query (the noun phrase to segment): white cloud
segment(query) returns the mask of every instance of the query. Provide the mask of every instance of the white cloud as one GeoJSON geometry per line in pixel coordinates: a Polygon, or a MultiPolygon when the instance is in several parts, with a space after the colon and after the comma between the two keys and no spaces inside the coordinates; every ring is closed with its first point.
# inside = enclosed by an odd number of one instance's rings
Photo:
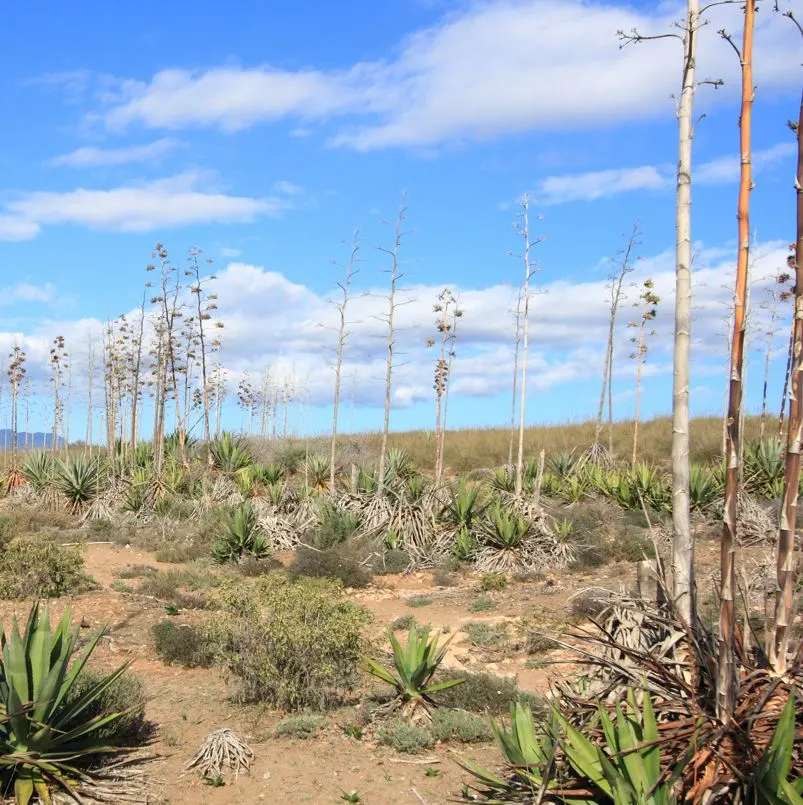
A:
{"type": "MultiPolygon", "coordinates": [[[[590,201],[617,196],[629,192],[649,190],[668,190],[675,186],[675,173],[671,166],[644,165],[639,167],[610,169],[573,174],[566,174],[547,177],[538,183],[535,192],[539,203],[550,205],[578,201],[590,201]]],[[[738,155],[728,155],[701,163],[693,169],[693,184],[711,185],[733,183],[739,181],[740,165],[738,155]]],[[[757,176],[767,169],[775,167],[785,160],[790,160],[796,150],[794,143],[780,143],[768,148],[755,150],[752,155],[753,176],[757,176]]]]}
{"type": "Polygon", "coordinates": [[[56,292],[56,288],[53,284],[49,283],[39,286],[28,283],[20,283],[13,286],[7,287],[0,289],[0,305],[4,306],[8,306],[20,303],[50,303],[54,301],[56,292]]]}
{"type": "Polygon", "coordinates": [[[641,166],[636,168],[614,169],[550,177],[540,182],[536,191],[538,201],[544,204],[557,204],[575,201],[591,201],[639,190],[653,190],[666,188],[667,178],[655,166],[641,166]]]}
{"type": "Polygon", "coordinates": [[[32,192],[6,204],[5,215],[0,215],[0,240],[19,240],[33,238],[43,225],[70,224],[82,225],[92,229],[137,232],[215,222],[250,222],[262,216],[277,215],[291,206],[287,199],[278,197],[256,198],[228,195],[208,188],[209,178],[194,171],[169,178],[105,190],[79,188],[68,192],[32,192]]]}
{"type": "Polygon", "coordinates": [[[220,247],[220,255],[225,258],[235,258],[240,256],[241,252],[239,249],[230,247],[220,247]]]}
{"type": "MultiPolygon", "coordinates": [[[[293,377],[309,403],[326,407],[331,402],[334,335],[328,326],[336,323],[336,312],[323,295],[277,272],[235,261],[219,271],[213,288],[219,297],[219,314],[224,323],[221,359],[228,372],[232,402],[238,380],[247,376],[258,386],[260,373],[269,370],[277,383],[293,377]]],[[[606,281],[582,279],[547,281],[532,303],[530,382],[532,392],[572,395],[574,389],[600,374],[608,321],[606,281]]],[[[460,289],[460,301],[465,313],[459,324],[453,373],[453,412],[467,398],[500,398],[509,396],[513,364],[512,342],[515,289],[504,284],[487,287],[460,289]]],[[[723,323],[732,286],[735,249],[705,249],[698,245],[694,275],[693,382],[711,385],[724,377],[725,333],[723,323]]],[[[411,303],[399,308],[397,339],[399,365],[394,374],[394,404],[401,407],[432,400],[432,373],[435,351],[426,348],[423,341],[434,332],[432,304],[443,286],[419,285],[407,292],[411,303]]],[[[382,299],[371,295],[354,298],[350,316],[353,321],[343,374],[344,405],[381,407],[383,398],[384,358],[383,325],[375,316],[382,311],[382,299]]],[[[30,373],[46,389],[48,350],[54,335],[64,334],[73,354],[74,394],[80,395],[88,332],[102,334],[102,321],[87,319],[76,321],[40,321],[27,333],[0,332],[0,356],[19,338],[28,351],[30,373]]],[[[672,316],[674,292],[673,253],[669,251],[641,260],[632,279],[637,283],[650,276],[661,299],[645,376],[666,381],[671,375],[672,316]]],[[[632,350],[627,322],[638,315],[630,306],[639,290],[630,287],[617,326],[615,389],[618,399],[632,387],[635,366],[626,357],[632,350]]],[[[788,251],[784,243],[766,243],[755,251],[754,277],[764,277],[782,265],[788,251]]],[[[752,321],[754,349],[758,347],[758,334],[767,328],[761,304],[762,288],[770,283],[764,278],[753,285],[752,321]]],[[[593,415],[595,400],[589,399],[586,414],[593,415]]]]}
{"type": "MultiPolygon", "coordinates": [[[[110,129],[122,129],[134,123],[170,130],[203,125],[231,131],[285,118],[304,123],[300,130],[308,131],[310,121],[349,116],[330,142],[363,150],[397,146],[427,146],[453,140],[478,139],[537,129],[577,128],[671,114],[670,94],[677,91],[681,54],[677,40],[663,40],[620,49],[615,31],[636,28],[647,34],[668,32],[683,13],[680,2],[657,4],[650,9],[577,0],[494,0],[473,3],[444,17],[439,24],[413,34],[400,43],[394,60],[351,64],[337,70],[283,70],[274,66],[222,67],[194,70],[169,69],[156,73],[149,82],[125,81],[107,106],[97,113],[110,129]]],[[[798,33],[772,13],[759,17],[755,63],[761,63],[761,88],[794,87],[798,79],[789,67],[799,57],[798,33]]],[[[727,45],[718,40],[717,28],[738,26],[738,6],[711,9],[711,23],[700,32],[699,74],[727,80],[725,90],[703,96],[706,103],[732,98],[738,87],[738,65],[727,45]]]]}
{"type": "MultiPolygon", "coordinates": [[[[731,183],[739,181],[740,171],[740,160],[737,154],[729,156],[721,157],[702,164],[694,171],[694,180],[700,183],[707,184],[731,183]]],[[[773,167],[787,159],[791,161],[791,157],[797,152],[797,146],[791,142],[777,144],[767,149],[753,151],[752,157],[752,168],[754,174],[759,174],[763,169],[773,167]]]]}
{"type": "Polygon", "coordinates": [[[114,166],[133,163],[141,163],[154,162],[159,160],[170,152],[176,149],[179,144],[174,138],[163,138],[145,145],[106,149],[95,147],[83,147],[66,154],[56,157],[50,163],[54,165],[84,168],[102,166],[114,166]]]}
{"type": "Polygon", "coordinates": [[[303,187],[284,180],[275,181],[273,187],[276,192],[284,195],[295,196],[303,195],[305,191],[303,187]]]}

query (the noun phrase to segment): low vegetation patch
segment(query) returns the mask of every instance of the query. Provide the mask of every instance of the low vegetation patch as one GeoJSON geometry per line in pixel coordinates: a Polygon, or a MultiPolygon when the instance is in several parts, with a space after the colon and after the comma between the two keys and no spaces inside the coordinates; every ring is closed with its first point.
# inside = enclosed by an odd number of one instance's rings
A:
{"type": "Polygon", "coordinates": [[[338,702],[358,684],[357,662],[364,650],[364,628],[372,618],[369,613],[346,599],[341,585],[330,580],[304,578],[290,579],[282,574],[267,574],[252,582],[228,581],[213,596],[221,609],[210,622],[207,633],[214,645],[216,654],[238,686],[237,698],[243,701],[261,701],[290,711],[308,708],[324,709],[338,702]]]}
{"type": "Polygon", "coordinates": [[[164,620],[153,625],[152,630],[155,651],[163,662],[188,667],[209,667],[213,661],[213,650],[203,631],[197,627],[186,624],[177,624],[169,620],[164,620]]]}
{"type": "Polygon", "coordinates": [[[534,713],[544,711],[543,703],[539,696],[520,691],[514,679],[501,677],[487,673],[473,673],[461,672],[460,674],[448,672],[435,677],[438,681],[458,678],[464,681],[460,684],[440,692],[434,697],[439,705],[446,708],[461,709],[476,713],[485,713],[496,716],[507,715],[515,702],[525,702],[531,705],[534,713]]]}
{"type": "Polygon", "coordinates": [[[287,572],[293,577],[326,578],[340,581],[344,587],[355,588],[363,588],[371,584],[371,574],[355,557],[345,550],[335,548],[320,550],[300,545],[287,572]]]}
{"type": "Polygon", "coordinates": [[[55,598],[67,594],[78,595],[91,589],[96,585],[84,571],[83,553],[80,547],[59,546],[44,535],[31,536],[13,538],[0,553],[0,598],[18,600],[26,598],[55,598]]]}
{"type": "Polygon", "coordinates": [[[301,739],[308,739],[316,737],[319,732],[326,726],[327,720],[323,717],[312,714],[302,714],[298,715],[286,717],[277,725],[274,733],[276,737],[285,737],[301,739]]]}

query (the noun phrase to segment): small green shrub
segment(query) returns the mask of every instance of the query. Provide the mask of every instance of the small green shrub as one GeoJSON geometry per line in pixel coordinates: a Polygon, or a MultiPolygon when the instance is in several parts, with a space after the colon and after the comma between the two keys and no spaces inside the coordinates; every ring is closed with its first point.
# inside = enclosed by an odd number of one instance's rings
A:
{"type": "Polygon", "coordinates": [[[480,575],[477,584],[477,589],[482,592],[496,591],[505,589],[508,584],[508,579],[504,573],[484,573],[480,575]]]}
{"type": "Polygon", "coordinates": [[[155,650],[160,659],[167,664],[181,665],[185,667],[209,667],[213,662],[212,650],[202,631],[194,626],[183,624],[178,625],[172,621],[164,620],[153,625],[151,630],[155,650]]]}
{"type": "Polygon", "coordinates": [[[319,731],[325,727],[328,721],[325,718],[311,714],[302,714],[287,717],[278,723],[274,733],[276,737],[285,737],[301,739],[308,739],[316,737],[319,731]]]}
{"type": "Polygon", "coordinates": [[[345,587],[356,588],[364,588],[371,583],[371,573],[348,553],[342,550],[334,549],[320,551],[301,545],[297,550],[288,571],[291,577],[296,578],[304,577],[340,580],[345,587]]]}
{"type": "MultiPolygon", "coordinates": [[[[120,676],[93,701],[73,722],[65,725],[65,731],[97,717],[112,712],[127,713],[119,719],[97,730],[94,734],[99,738],[126,746],[138,746],[143,744],[151,737],[153,730],[152,726],[145,718],[145,707],[147,700],[145,685],[141,679],[129,672],[120,676]]],[[[85,669],[79,675],[64,702],[65,710],[73,706],[107,675],[85,669]]]]}
{"type": "Polygon", "coordinates": [[[433,582],[436,587],[453,587],[458,585],[460,581],[459,575],[455,573],[452,566],[448,564],[437,565],[433,570],[433,582]]]}
{"type": "Polygon", "coordinates": [[[157,569],[146,565],[133,565],[122,569],[117,573],[117,577],[121,579],[130,579],[147,578],[157,574],[157,569]]]}
{"type": "Polygon", "coordinates": [[[95,585],[83,570],[83,556],[80,547],[60,547],[44,535],[18,537],[10,541],[0,554],[0,598],[19,600],[30,597],[41,598],[54,598],[67,594],[77,595],[92,589],[95,585]]]}
{"type": "Polygon", "coordinates": [[[508,628],[506,623],[491,623],[478,621],[476,622],[469,622],[462,627],[468,638],[471,644],[477,647],[495,650],[503,650],[509,647],[509,641],[508,628]]]}
{"type": "MultiPolygon", "coordinates": [[[[345,542],[357,532],[360,524],[359,517],[351,512],[344,512],[336,507],[330,500],[324,499],[321,505],[321,521],[313,533],[310,542],[314,547],[325,550],[333,548],[345,542]]],[[[328,483],[329,470],[327,465],[326,470],[326,483],[328,483]]]]}
{"type": "Polygon", "coordinates": [[[388,574],[400,574],[405,572],[410,565],[411,559],[408,553],[402,550],[396,549],[391,549],[383,552],[380,556],[376,557],[373,563],[373,572],[379,575],[388,574]]]}
{"type": "Polygon", "coordinates": [[[107,536],[111,535],[114,529],[114,523],[110,520],[106,518],[97,518],[89,521],[88,526],[89,530],[93,535],[100,536],[107,536]]]}
{"type": "Polygon", "coordinates": [[[437,741],[456,740],[465,743],[470,743],[486,741],[492,737],[490,728],[486,719],[474,713],[460,709],[455,710],[444,708],[440,708],[434,711],[431,725],[432,733],[437,741]]]}
{"type": "Polygon", "coordinates": [[[424,596],[414,596],[405,600],[406,605],[410,607],[417,608],[425,607],[430,605],[433,603],[432,599],[428,598],[424,596]]]}
{"type": "Polygon", "coordinates": [[[244,577],[257,577],[270,572],[275,572],[284,570],[281,562],[273,557],[264,558],[246,557],[237,564],[237,569],[244,577]]]}
{"type": "Polygon", "coordinates": [[[381,726],[377,732],[376,738],[378,743],[392,747],[397,752],[409,754],[416,754],[433,746],[435,742],[435,738],[431,730],[427,727],[408,723],[402,718],[389,720],[381,726]]]}
{"type": "Polygon", "coordinates": [[[508,714],[512,704],[518,701],[532,703],[534,713],[545,710],[542,700],[537,696],[520,691],[514,679],[501,677],[486,673],[461,673],[445,673],[437,677],[437,681],[453,678],[462,678],[464,683],[440,692],[434,696],[439,705],[447,708],[458,709],[498,716],[508,714]]]}
{"type": "Polygon", "coordinates": [[[328,707],[340,701],[343,693],[354,689],[358,683],[357,662],[364,653],[363,629],[371,619],[370,613],[347,600],[341,585],[330,580],[305,578],[290,579],[282,574],[269,574],[252,581],[228,581],[214,595],[215,602],[223,609],[209,622],[206,633],[215,645],[216,655],[240,686],[236,697],[243,701],[262,701],[287,710],[328,707]]]}
{"type": "Polygon", "coordinates": [[[411,614],[397,617],[391,624],[391,629],[394,631],[405,631],[411,629],[416,623],[416,618],[411,614]]]}
{"type": "Polygon", "coordinates": [[[198,560],[208,555],[210,549],[208,545],[192,542],[178,541],[164,544],[157,548],[154,555],[157,562],[172,564],[182,564],[198,560]]]}
{"type": "Polygon", "coordinates": [[[492,610],[495,609],[496,605],[491,599],[482,597],[476,599],[468,608],[470,612],[474,613],[492,610]]]}

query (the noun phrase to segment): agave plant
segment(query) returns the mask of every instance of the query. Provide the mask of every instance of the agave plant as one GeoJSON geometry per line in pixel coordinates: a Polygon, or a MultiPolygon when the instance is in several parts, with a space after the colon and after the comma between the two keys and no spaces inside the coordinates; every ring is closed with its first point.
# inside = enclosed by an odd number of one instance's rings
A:
{"type": "Polygon", "coordinates": [[[21,468],[22,475],[25,479],[37,492],[42,493],[48,489],[53,481],[55,472],[55,461],[52,455],[43,451],[34,451],[29,454],[21,468]]]}
{"type": "Polygon", "coordinates": [[[501,467],[492,471],[489,480],[489,485],[494,491],[501,492],[515,492],[515,473],[511,467],[501,467]]]}
{"type": "Polygon", "coordinates": [[[723,491],[716,474],[699,464],[693,463],[690,466],[689,487],[691,511],[702,512],[706,511],[721,498],[723,491]]]}
{"type": "Polygon", "coordinates": [[[482,523],[481,529],[484,541],[491,546],[503,550],[515,550],[520,548],[528,536],[531,530],[531,525],[524,517],[496,502],[488,511],[482,523]]]}
{"type": "Polygon", "coordinates": [[[65,461],[60,459],[55,462],[54,469],[54,486],[66,500],[70,508],[74,512],[80,511],[97,496],[101,483],[101,472],[99,462],[84,455],[77,455],[65,461]]]}
{"type": "Polygon", "coordinates": [[[360,468],[358,473],[357,482],[357,491],[361,493],[372,494],[378,489],[378,484],[376,474],[372,471],[360,468]]]}
{"type": "Polygon", "coordinates": [[[265,558],[269,553],[269,548],[265,537],[260,528],[256,512],[249,502],[234,509],[226,518],[223,523],[223,533],[213,542],[212,553],[213,557],[218,563],[236,562],[247,556],[258,558],[265,558]]]}
{"type": "Polygon", "coordinates": [[[391,448],[387,451],[384,484],[385,488],[399,494],[403,491],[403,488],[411,476],[415,475],[418,471],[411,457],[405,450],[398,448],[391,448]]]}
{"type": "Polygon", "coordinates": [[[420,629],[413,624],[408,634],[406,646],[402,646],[391,628],[388,633],[393,653],[394,670],[390,670],[377,661],[369,657],[364,658],[363,667],[368,673],[392,686],[396,692],[396,698],[392,705],[393,709],[401,708],[407,717],[413,719],[429,716],[431,708],[437,705],[431,698],[432,694],[451,688],[462,683],[462,679],[450,679],[437,682],[431,681],[442,663],[453,636],[439,646],[440,631],[430,635],[429,627],[420,629]]]}
{"type": "Polygon", "coordinates": [[[125,511],[136,513],[140,511],[153,500],[153,476],[149,467],[136,467],[123,494],[122,508],[125,511]]]}
{"type": "Polygon", "coordinates": [[[456,491],[452,488],[449,501],[443,508],[441,516],[452,527],[457,530],[471,529],[476,519],[482,515],[485,507],[480,498],[479,488],[475,486],[469,486],[465,477],[460,477],[456,491]]]}
{"type": "Polygon", "coordinates": [[[285,468],[279,464],[272,463],[261,465],[256,465],[255,468],[262,482],[267,485],[279,483],[283,481],[285,477],[285,468]]]}
{"type": "Polygon", "coordinates": [[[659,472],[642,461],[630,468],[628,475],[629,481],[640,503],[657,511],[662,512],[671,511],[671,492],[667,484],[659,472]]]}
{"type": "Polygon", "coordinates": [[[549,770],[556,753],[556,745],[553,737],[556,732],[554,714],[549,728],[536,733],[531,710],[516,701],[511,708],[511,726],[509,730],[495,720],[491,719],[491,727],[497,745],[503,756],[508,776],[502,777],[467,759],[457,759],[457,763],[473,777],[476,783],[470,787],[475,793],[469,797],[474,800],[479,796],[485,803],[525,802],[540,790],[547,791],[555,786],[555,782],[549,779],[549,770]]]}
{"type": "Polygon", "coordinates": [[[574,471],[576,467],[576,459],[573,452],[564,451],[549,458],[549,465],[552,472],[558,477],[564,479],[570,476],[574,471]]]}
{"type": "Polygon", "coordinates": [[[692,756],[694,745],[669,770],[661,765],[658,726],[649,694],[643,693],[643,709],[638,707],[634,691],[629,688],[625,706],[617,702],[613,719],[601,704],[598,709],[599,730],[592,739],[578,731],[554,705],[550,719],[540,734],[536,733],[531,712],[519,703],[513,706],[510,732],[492,722],[493,733],[504,756],[508,777],[497,776],[470,762],[460,761],[460,765],[472,774],[478,784],[474,787],[483,802],[491,803],[544,801],[569,803],[577,805],[676,805],[675,784],[692,756]],[[550,794],[559,785],[560,793],[550,794]]]}
{"type": "Polygon", "coordinates": [[[792,758],[796,734],[795,711],[795,697],[793,692],[789,697],[776,727],[771,740],[763,752],[750,785],[751,801],[759,805],[803,805],[803,776],[788,780],[792,767],[792,758]]]}
{"type": "Polygon", "coordinates": [[[784,470],[784,451],[780,441],[775,438],[767,438],[749,443],[744,452],[744,482],[749,491],[768,499],[778,498],[783,494],[784,470]]]}
{"type": "Polygon", "coordinates": [[[92,783],[91,772],[80,767],[92,755],[120,751],[107,740],[99,737],[99,731],[126,716],[129,712],[110,713],[87,719],[81,717],[128,668],[127,663],[89,687],[84,694],[77,697],[69,696],[103,634],[103,630],[91,638],[81,658],[70,666],[78,641],[78,629],[71,629],[72,618],[69,606],[52,634],[47,607],[40,616],[39,605],[32,608],[22,636],[15,618],[9,636],[1,629],[2,662],[0,666],[0,706],[3,716],[0,729],[0,777],[6,777],[4,791],[12,787],[17,805],[28,805],[36,794],[40,803],[51,803],[51,789],[62,789],[79,802],[77,787],[92,783]]]}
{"type": "Polygon", "coordinates": [[[321,491],[329,489],[331,462],[328,456],[317,454],[312,454],[307,457],[305,464],[305,473],[308,486],[317,491],[321,491]]]}
{"type": "Polygon", "coordinates": [[[252,464],[252,458],[248,450],[239,439],[229,432],[224,432],[219,438],[214,440],[210,446],[210,454],[213,465],[218,469],[228,472],[235,472],[252,464]]]}
{"type": "Polygon", "coordinates": [[[571,505],[578,503],[587,497],[590,489],[587,480],[582,476],[575,474],[571,474],[561,477],[559,486],[557,492],[558,497],[571,505]]]}
{"type": "Polygon", "coordinates": [[[457,531],[451,552],[454,557],[461,561],[470,561],[477,547],[477,541],[468,528],[462,527],[457,531]]]}

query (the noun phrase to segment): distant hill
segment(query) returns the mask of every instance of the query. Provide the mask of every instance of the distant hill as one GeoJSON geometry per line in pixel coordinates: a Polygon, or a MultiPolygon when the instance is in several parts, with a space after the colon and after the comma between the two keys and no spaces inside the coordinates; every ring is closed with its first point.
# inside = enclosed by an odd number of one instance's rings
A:
{"type": "MultiPolygon", "coordinates": [[[[50,449],[53,444],[52,433],[37,432],[33,433],[18,432],[17,437],[17,445],[18,449],[23,449],[27,446],[30,449],[50,449]]],[[[0,450],[11,450],[13,435],[11,429],[0,429],[0,450]]],[[[59,448],[64,446],[64,439],[59,436],[58,443],[59,448]]]]}

